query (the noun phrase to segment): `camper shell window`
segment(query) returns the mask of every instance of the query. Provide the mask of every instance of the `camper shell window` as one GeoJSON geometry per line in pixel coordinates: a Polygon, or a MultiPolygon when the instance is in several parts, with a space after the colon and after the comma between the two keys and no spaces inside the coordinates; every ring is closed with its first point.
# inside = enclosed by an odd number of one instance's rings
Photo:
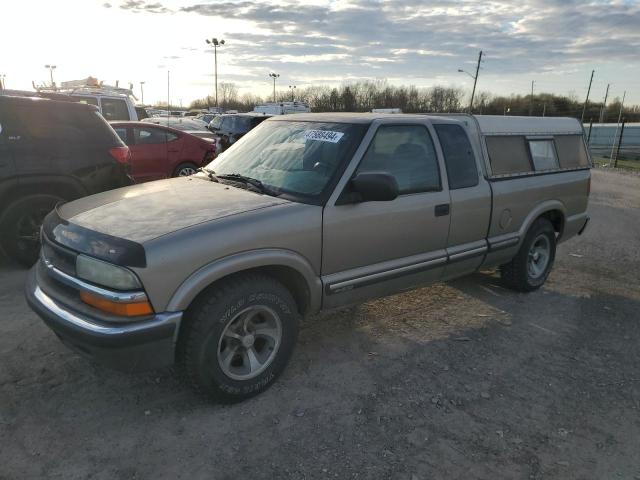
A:
{"type": "Polygon", "coordinates": [[[486,143],[492,170],[494,175],[503,175],[524,173],[528,173],[532,171],[530,159],[527,149],[525,137],[518,135],[504,135],[502,136],[486,136],[486,143]]]}

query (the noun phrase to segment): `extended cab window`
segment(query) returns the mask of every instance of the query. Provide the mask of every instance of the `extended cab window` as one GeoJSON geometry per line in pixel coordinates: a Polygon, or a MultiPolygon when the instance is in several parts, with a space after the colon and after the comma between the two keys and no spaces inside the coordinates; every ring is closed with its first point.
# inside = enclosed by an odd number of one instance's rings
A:
{"type": "Polygon", "coordinates": [[[399,194],[405,194],[441,190],[441,185],[436,153],[430,134],[424,126],[416,125],[395,125],[379,127],[358,168],[358,172],[372,171],[389,173],[395,177],[399,187],[399,194]]]}
{"type": "Polygon", "coordinates": [[[465,131],[460,125],[450,124],[443,124],[439,125],[434,125],[443,151],[449,184],[449,189],[457,189],[471,187],[477,185],[479,180],[477,166],[472,147],[465,131]]]}
{"type": "Polygon", "coordinates": [[[536,171],[541,171],[555,169],[559,167],[553,140],[551,139],[546,139],[542,140],[529,140],[529,148],[534,167],[536,171]]]}
{"type": "Polygon", "coordinates": [[[117,99],[101,98],[101,108],[102,114],[106,120],[110,121],[125,120],[130,120],[127,105],[125,101],[121,99],[117,99]]]}

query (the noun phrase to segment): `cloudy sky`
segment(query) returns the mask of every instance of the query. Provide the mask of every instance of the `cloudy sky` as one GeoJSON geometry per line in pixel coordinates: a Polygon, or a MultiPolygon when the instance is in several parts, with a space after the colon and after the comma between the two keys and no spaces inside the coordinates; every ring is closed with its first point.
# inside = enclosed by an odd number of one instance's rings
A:
{"type": "Polygon", "coordinates": [[[49,78],[44,64],[56,64],[56,81],[84,78],[90,74],[112,85],[118,78],[123,85],[132,82],[139,97],[139,81],[145,81],[145,102],[167,100],[167,70],[171,71],[171,101],[184,105],[213,91],[213,50],[204,43],[207,37],[225,38],[226,44],[218,52],[219,81],[234,82],[241,91],[268,95],[271,90],[269,71],[280,73],[278,84],[284,90],[290,85],[338,84],[361,79],[387,79],[389,83],[427,87],[439,84],[471,89],[472,79],[457,71],[459,67],[473,73],[479,49],[485,53],[477,89],[498,94],[527,93],[535,79],[535,90],[563,94],[572,93],[583,100],[592,68],[595,72],[591,100],[602,100],[607,83],[611,83],[610,99],[621,95],[626,89],[628,102],[640,104],[640,0],[533,0],[527,1],[417,0],[381,1],[367,0],[243,1],[217,0],[2,0],[0,39],[0,74],[6,74],[7,88],[30,88],[32,79],[39,83],[49,78]]]}

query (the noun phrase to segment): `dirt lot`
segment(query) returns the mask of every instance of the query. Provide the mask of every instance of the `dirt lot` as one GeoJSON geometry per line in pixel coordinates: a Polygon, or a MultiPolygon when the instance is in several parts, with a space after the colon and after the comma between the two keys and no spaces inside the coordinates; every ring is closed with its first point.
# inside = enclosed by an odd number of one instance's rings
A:
{"type": "Polygon", "coordinates": [[[135,375],[119,374],[91,364],[67,350],[26,306],[21,291],[25,272],[6,265],[0,271],[0,472],[0,478],[84,478],[107,479],[153,478],[216,479],[258,478],[491,479],[640,479],[640,178],[594,170],[590,231],[560,247],[551,280],[541,291],[526,295],[506,291],[491,272],[306,320],[290,367],[271,390],[247,402],[233,406],[210,405],[182,387],[169,370],[135,375]]]}

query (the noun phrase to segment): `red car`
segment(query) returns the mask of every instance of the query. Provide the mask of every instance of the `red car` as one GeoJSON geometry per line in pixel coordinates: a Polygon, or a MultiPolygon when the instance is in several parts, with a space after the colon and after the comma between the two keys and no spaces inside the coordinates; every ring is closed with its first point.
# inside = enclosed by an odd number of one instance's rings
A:
{"type": "Polygon", "coordinates": [[[177,176],[186,176],[195,173],[196,169],[207,164],[215,158],[216,152],[215,143],[189,134],[189,133],[165,126],[141,122],[115,121],[110,124],[131,151],[131,175],[137,183],[177,176]]]}

